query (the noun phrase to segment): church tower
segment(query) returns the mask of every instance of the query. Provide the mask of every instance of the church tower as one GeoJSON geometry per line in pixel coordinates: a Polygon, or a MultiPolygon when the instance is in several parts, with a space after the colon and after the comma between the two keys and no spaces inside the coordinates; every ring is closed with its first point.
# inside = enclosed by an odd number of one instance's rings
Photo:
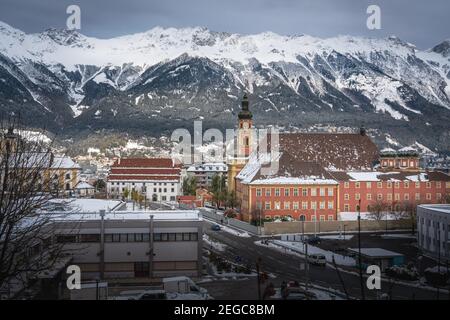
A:
{"type": "Polygon", "coordinates": [[[235,147],[236,153],[233,152],[233,157],[230,158],[228,162],[228,176],[227,178],[229,191],[235,191],[235,177],[240,172],[247,162],[252,152],[253,136],[253,129],[252,114],[249,109],[249,102],[246,94],[244,94],[241,104],[241,109],[238,115],[238,127],[235,142],[235,147]]]}

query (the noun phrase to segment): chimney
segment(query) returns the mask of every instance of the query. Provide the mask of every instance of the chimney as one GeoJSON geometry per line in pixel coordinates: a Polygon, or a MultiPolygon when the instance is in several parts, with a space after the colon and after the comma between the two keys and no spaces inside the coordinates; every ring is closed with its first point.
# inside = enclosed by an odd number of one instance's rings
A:
{"type": "Polygon", "coordinates": [[[361,126],[359,132],[361,136],[365,136],[366,134],[366,130],[364,126],[361,126]]]}

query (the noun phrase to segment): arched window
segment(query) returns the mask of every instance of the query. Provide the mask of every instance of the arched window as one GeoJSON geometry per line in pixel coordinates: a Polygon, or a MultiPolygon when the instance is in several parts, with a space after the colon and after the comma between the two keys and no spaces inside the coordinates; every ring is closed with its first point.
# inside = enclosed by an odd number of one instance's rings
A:
{"type": "Polygon", "coordinates": [[[157,196],[158,195],[154,194],[152,196],[152,201],[156,202],[157,200],[157,196]]]}
{"type": "Polygon", "coordinates": [[[306,219],[305,215],[300,215],[299,220],[301,221],[305,221],[306,219]]]}
{"type": "Polygon", "coordinates": [[[70,183],[66,183],[65,188],[66,190],[70,190],[71,188],[70,187],[70,183]]]}
{"type": "Polygon", "coordinates": [[[245,137],[244,140],[244,144],[245,146],[249,146],[249,137],[245,137]]]}

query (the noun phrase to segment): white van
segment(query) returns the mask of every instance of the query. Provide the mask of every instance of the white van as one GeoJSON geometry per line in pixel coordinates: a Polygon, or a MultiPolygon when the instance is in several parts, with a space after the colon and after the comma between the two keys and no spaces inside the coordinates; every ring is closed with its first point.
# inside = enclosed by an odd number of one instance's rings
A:
{"type": "Polygon", "coordinates": [[[325,255],[321,254],[312,254],[308,256],[308,260],[311,264],[315,265],[324,266],[326,265],[326,259],[325,255]]]}

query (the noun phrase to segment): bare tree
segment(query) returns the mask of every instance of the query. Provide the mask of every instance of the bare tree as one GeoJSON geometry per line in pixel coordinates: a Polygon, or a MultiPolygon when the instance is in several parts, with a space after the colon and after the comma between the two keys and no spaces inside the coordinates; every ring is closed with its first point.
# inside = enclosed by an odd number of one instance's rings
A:
{"type": "Polygon", "coordinates": [[[55,241],[53,226],[50,215],[42,213],[41,209],[47,205],[54,192],[60,187],[50,174],[48,169],[54,164],[54,158],[49,145],[42,142],[35,135],[26,137],[31,133],[20,129],[13,121],[8,121],[7,126],[0,122],[0,289],[4,292],[11,292],[11,287],[26,287],[28,282],[39,274],[48,270],[57,262],[62,255],[62,245],[55,241]]]}
{"type": "Polygon", "coordinates": [[[401,203],[400,208],[400,212],[397,213],[398,218],[409,219],[410,219],[411,223],[412,234],[413,233],[415,233],[416,219],[416,212],[418,203],[414,201],[406,200],[401,203]]]}
{"type": "Polygon", "coordinates": [[[378,221],[381,221],[386,214],[389,206],[387,203],[382,200],[377,200],[370,204],[368,208],[369,214],[370,217],[378,221]]]}

